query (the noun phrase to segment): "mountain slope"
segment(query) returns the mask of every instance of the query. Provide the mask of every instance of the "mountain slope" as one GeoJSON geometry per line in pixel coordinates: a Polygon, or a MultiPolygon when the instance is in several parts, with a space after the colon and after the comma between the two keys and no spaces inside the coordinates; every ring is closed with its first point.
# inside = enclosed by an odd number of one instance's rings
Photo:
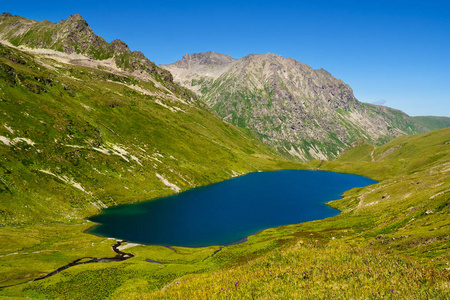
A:
{"type": "MultiPolygon", "coordinates": [[[[95,68],[65,63],[60,52],[57,57],[40,54],[37,50],[30,49],[24,50],[0,44],[0,150],[2,158],[0,162],[0,220],[2,224],[18,224],[65,220],[77,220],[96,213],[103,207],[149,199],[229,178],[238,174],[274,167],[278,160],[268,147],[221,120],[202,107],[198,100],[183,93],[172,92],[156,80],[143,81],[129,72],[110,72],[101,68],[95,68]]],[[[102,61],[94,61],[96,66],[101,66],[102,61]]]]}
{"type": "Polygon", "coordinates": [[[248,242],[226,248],[207,261],[218,264],[227,264],[225,268],[200,274],[191,274],[173,280],[162,288],[147,293],[137,292],[130,289],[123,295],[124,299],[282,299],[324,299],[331,298],[354,299],[375,299],[384,298],[417,299],[426,298],[447,299],[450,292],[449,246],[450,234],[448,216],[450,212],[450,128],[419,135],[399,137],[381,146],[365,144],[356,145],[342,154],[340,158],[330,162],[318,161],[310,163],[321,169],[356,173],[377,178],[379,183],[345,192],[342,199],[330,202],[330,206],[338,208],[342,214],[327,219],[269,229],[251,237],[248,242]]]}
{"type": "Polygon", "coordinates": [[[116,39],[110,43],[106,42],[103,38],[96,35],[86,21],[78,14],[71,15],[68,19],[55,23],[48,21],[39,22],[18,16],[14,16],[9,13],[4,13],[0,15],[0,40],[6,41],[15,46],[25,46],[29,48],[40,49],[49,49],[68,54],[72,54],[70,58],[73,63],[79,62],[86,64],[85,58],[103,61],[103,66],[112,71],[117,71],[117,69],[133,73],[133,76],[145,80],[154,79],[164,84],[164,86],[172,91],[190,96],[189,92],[185,90],[179,89],[179,86],[173,83],[173,79],[171,74],[165,70],[160,68],[138,51],[130,51],[128,46],[123,41],[116,39]]]}
{"type": "Polygon", "coordinates": [[[427,116],[415,116],[412,118],[418,122],[418,123],[422,124],[431,130],[435,130],[450,127],[450,118],[448,117],[427,116]]]}
{"type": "Polygon", "coordinates": [[[282,153],[303,160],[334,158],[351,143],[361,138],[377,143],[385,142],[399,135],[427,132],[427,129],[402,112],[382,106],[377,106],[359,102],[354,96],[351,88],[343,82],[322,69],[316,70],[293,59],[286,59],[276,54],[249,55],[240,59],[234,59],[229,56],[211,52],[183,56],[182,60],[170,65],[160,65],[172,73],[176,81],[185,87],[192,89],[226,121],[241,127],[249,128],[257,132],[265,143],[275,146],[282,153]]]}

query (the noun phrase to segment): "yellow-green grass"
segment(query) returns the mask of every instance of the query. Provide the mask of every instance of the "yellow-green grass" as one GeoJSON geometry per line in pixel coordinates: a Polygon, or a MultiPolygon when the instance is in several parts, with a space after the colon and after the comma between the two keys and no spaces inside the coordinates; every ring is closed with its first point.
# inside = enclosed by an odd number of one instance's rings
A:
{"type": "Polygon", "coordinates": [[[267,298],[422,298],[445,299],[449,292],[449,250],[450,130],[445,129],[418,136],[402,137],[380,147],[364,144],[348,151],[334,162],[315,161],[306,166],[285,161],[251,137],[224,123],[201,107],[167,101],[165,105],[178,107],[190,112],[181,115],[159,105],[145,95],[129,93],[128,87],[100,79],[104,71],[74,66],[51,72],[59,82],[52,86],[43,85],[33,77],[43,75],[31,56],[6,48],[7,54],[24,59],[31,67],[0,57],[2,63],[13,67],[16,73],[24,72],[29,80],[49,90],[44,95],[36,94],[20,80],[10,86],[6,81],[9,73],[3,73],[1,97],[8,116],[1,116],[0,135],[10,137],[29,137],[37,146],[22,144],[9,148],[0,143],[3,159],[0,165],[2,222],[0,228],[0,270],[1,286],[11,286],[0,290],[0,297],[27,297],[41,299],[83,299],[178,298],[267,298]],[[82,257],[111,257],[116,254],[110,249],[114,241],[84,233],[93,224],[83,219],[100,211],[89,203],[98,199],[109,205],[141,201],[173,193],[153,173],[160,173],[183,190],[227,179],[236,172],[241,174],[258,170],[273,170],[285,168],[311,168],[366,175],[381,182],[344,193],[344,198],[329,204],[343,211],[339,216],[323,220],[269,229],[250,237],[246,243],[224,247],[178,248],[170,249],[158,246],[137,246],[123,250],[136,256],[123,262],[94,263],[72,267],[44,280],[28,282],[82,257]],[[125,146],[129,153],[129,163],[117,155],[105,155],[92,149],[108,142],[125,146]],[[95,198],[48,174],[42,173],[41,168],[62,176],[69,176],[93,193],[95,198]],[[141,159],[142,166],[132,160],[130,155],[143,158],[143,148],[148,154],[161,153],[156,159],[141,159]],[[75,95],[63,88],[63,83],[70,86],[75,95]],[[118,106],[110,107],[111,99],[116,99],[118,106]],[[82,148],[64,147],[68,143],[82,148]],[[70,76],[63,76],[58,72],[69,72],[70,76]],[[146,258],[163,263],[149,263],[146,258]],[[88,111],[81,103],[93,109],[88,111]],[[14,129],[13,134],[4,125],[14,129]]]}

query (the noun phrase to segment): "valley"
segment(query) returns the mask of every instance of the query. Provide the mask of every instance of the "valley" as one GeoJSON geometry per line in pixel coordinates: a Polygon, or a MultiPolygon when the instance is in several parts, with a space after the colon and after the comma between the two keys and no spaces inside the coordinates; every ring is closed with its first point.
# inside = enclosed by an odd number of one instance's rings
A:
{"type": "Polygon", "coordinates": [[[78,13],[58,23],[34,21],[5,13],[0,16],[0,259],[0,297],[22,299],[201,299],[369,298],[447,299],[450,294],[450,175],[450,128],[444,128],[447,119],[415,119],[390,108],[366,104],[356,100],[350,87],[324,70],[315,70],[299,62],[276,55],[250,55],[238,60],[212,52],[187,56],[171,66],[158,66],[119,40],[109,43],[95,34],[78,13]],[[320,170],[368,176],[379,183],[346,191],[340,198],[326,204],[342,212],[330,218],[266,229],[237,244],[200,247],[170,247],[122,242],[86,233],[95,224],[87,219],[109,207],[151,200],[219,182],[248,173],[286,169],[293,170],[320,170]],[[90,259],[111,258],[121,251],[127,260],[83,264],[90,259]],[[37,280],[73,262],[82,262],[42,280],[37,280]]]}

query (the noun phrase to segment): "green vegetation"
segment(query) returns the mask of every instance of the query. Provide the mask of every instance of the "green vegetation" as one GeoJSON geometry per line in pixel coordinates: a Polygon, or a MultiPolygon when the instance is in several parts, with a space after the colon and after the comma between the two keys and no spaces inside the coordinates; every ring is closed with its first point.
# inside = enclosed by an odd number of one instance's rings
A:
{"type": "MultiPolygon", "coordinates": [[[[283,156],[299,161],[308,162],[315,159],[334,159],[349,145],[362,138],[373,144],[381,145],[400,135],[415,134],[427,132],[427,127],[420,124],[412,118],[400,111],[386,107],[359,102],[354,96],[350,87],[324,70],[314,70],[308,66],[273,54],[251,55],[219,65],[214,63],[209,59],[212,54],[208,52],[185,56],[181,61],[164,67],[173,72],[176,81],[187,87],[194,87],[201,99],[212,107],[224,120],[241,128],[247,128],[258,133],[263,142],[276,148],[283,156]],[[214,73],[222,75],[210,77],[214,73]]],[[[225,58],[225,55],[214,53],[214,56],[225,58]]]]}
{"type": "MultiPolygon", "coordinates": [[[[0,243],[0,297],[46,299],[237,299],[335,298],[378,299],[384,298],[448,299],[450,294],[450,220],[450,128],[443,129],[416,136],[402,136],[382,146],[374,146],[360,139],[335,161],[312,161],[307,165],[295,164],[280,157],[271,149],[257,140],[255,133],[247,129],[241,130],[222,121],[187,91],[156,74],[148,81],[123,73],[60,63],[46,57],[32,55],[0,44],[0,243]],[[44,280],[32,281],[80,258],[113,256],[111,249],[112,240],[83,233],[94,224],[84,219],[100,212],[102,207],[147,200],[226,179],[236,175],[256,171],[288,168],[308,168],[360,174],[379,180],[377,184],[347,191],[341,199],[328,204],[343,211],[340,215],[323,220],[268,229],[248,238],[244,243],[223,247],[190,248],[135,245],[122,251],[135,253],[134,257],[121,262],[95,263],[72,267],[44,280]]],[[[336,149],[326,143],[304,141],[306,145],[336,149]]],[[[339,141],[335,135],[329,135],[330,140],[339,141]]]]}
{"type": "Polygon", "coordinates": [[[450,127],[450,118],[448,117],[425,116],[415,116],[414,119],[431,130],[435,130],[450,127]]]}
{"type": "MultiPolygon", "coordinates": [[[[227,179],[235,175],[254,171],[287,168],[295,165],[278,157],[265,145],[213,115],[196,99],[157,88],[153,81],[142,81],[128,75],[110,73],[100,69],[63,64],[44,57],[38,57],[1,45],[0,50],[0,104],[3,112],[0,116],[0,150],[2,154],[0,162],[0,240],[2,244],[0,255],[0,267],[1,286],[15,285],[40,277],[78,258],[112,256],[111,241],[83,233],[93,224],[83,219],[99,212],[102,207],[146,200],[227,179]]],[[[58,291],[36,288],[52,282],[53,278],[44,281],[2,289],[1,295],[23,295],[54,298],[58,291]]],[[[117,263],[81,266],[75,269],[106,268],[105,274],[112,272],[109,268],[119,268],[117,263]]],[[[174,278],[176,274],[191,273],[193,269],[187,266],[184,272],[178,270],[166,278],[174,278]]],[[[152,264],[139,261],[139,268],[152,264]]],[[[70,269],[60,275],[70,274],[70,269]]],[[[72,292],[83,294],[79,289],[72,292]]],[[[118,279],[117,287],[123,282],[118,279]]],[[[97,295],[104,297],[106,292],[97,295]]]]}

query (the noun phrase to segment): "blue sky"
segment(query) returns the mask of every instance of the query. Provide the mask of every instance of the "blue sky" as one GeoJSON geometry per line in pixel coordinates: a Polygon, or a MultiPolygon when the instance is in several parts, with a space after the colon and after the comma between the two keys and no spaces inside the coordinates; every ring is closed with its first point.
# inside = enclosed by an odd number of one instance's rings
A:
{"type": "Polygon", "coordinates": [[[397,0],[349,1],[345,0],[269,1],[136,1],[20,1],[2,0],[0,10],[32,19],[57,22],[75,13],[81,14],[91,26],[95,33],[110,41],[118,38],[126,42],[132,50],[142,51],[149,59],[159,64],[171,63],[179,59],[186,53],[213,51],[230,55],[236,59],[252,53],[259,54],[270,52],[295,59],[316,68],[323,68],[352,87],[359,101],[383,104],[403,111],[411,115],[423,115],[450,116],[450,1],[405,1],[397,0]]]}

